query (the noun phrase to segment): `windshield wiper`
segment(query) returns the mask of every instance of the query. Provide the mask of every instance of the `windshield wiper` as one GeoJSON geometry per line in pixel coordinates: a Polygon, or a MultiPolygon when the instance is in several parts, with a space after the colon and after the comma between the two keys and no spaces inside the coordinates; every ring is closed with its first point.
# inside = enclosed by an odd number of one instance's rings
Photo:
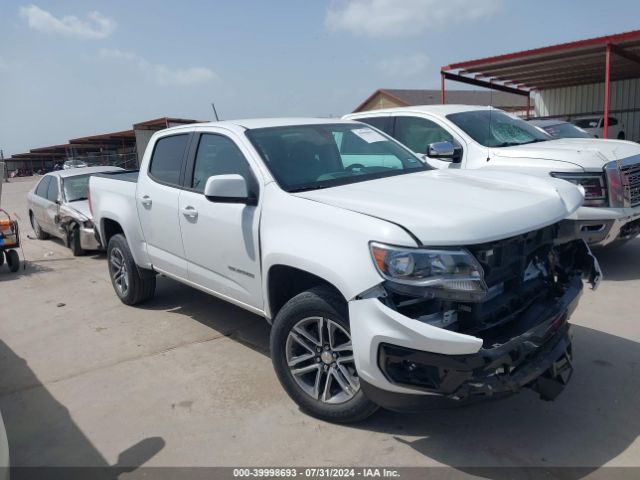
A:
{"type": "Polygon", "coordinates": [[[533,140],[521,143],[521,145],[529,144],[533,143],[544,142],[550,140],[548,139],[533,139],[533,140]]]}
{"type": "Polygon", "coordinates": [[[549,141],[546,139],[533,139],[533,140],[522,142],[504,142],[495,146],[496,147],[500,148],[501,147],[509,147],[514,146],[525,145],[540,142],[549,141]]]}
{"type": "Polygon", "coordinates": [[[77,201],[88,200],[88,197],[84,196],[86,197],[80,197],[69,200],[69,202],[73,202],[77,201]]]}
{"type": "Polygon", "coordinates": [[[314,185],[312,186],[301,187],[297,188],[288,190],[289,193],[295,193],[308,191],[315,190],[323,189],[331,187],[333,185],[314,185]]]}

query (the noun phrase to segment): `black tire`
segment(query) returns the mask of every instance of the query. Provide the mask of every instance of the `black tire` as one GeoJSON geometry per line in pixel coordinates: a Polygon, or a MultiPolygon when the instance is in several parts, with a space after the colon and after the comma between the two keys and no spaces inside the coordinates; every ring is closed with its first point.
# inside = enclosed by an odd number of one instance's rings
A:
{"type": "Polygon", "coordinates": [[[16,273],[19,269],[20,265],[20,261],[19,256],[16,250],[6,250],[5,253],[8,266],[11,272],[16,273]]]}
{"type": "Polygon", "coordinates": [[[69,234],[69,246],[74,256],[81,256],[85,254],[85,250],[82,249],[80,241],[80,234],[78,226],[75,226],[70,229],[69,234]]]}
{"type": "Polygon", "coordinates": [[[4,251],[0,251],[0,267],[4,264],[5,258],[4,251]]]}
{"type": "MultiPolygon", "coordinates": [[[[379,407],[367,398],[360,387],[350,399],[340,403],[325,403],[319,398],[314,398],[311,393],[307,393],[295,380],[287,361],[287,345],[289,334],[296,325],[310,317],[322,317],[323,321],[330,320],[340,326],[345,332],[350,332],[349,326],[347,305],[343,298],[331,288],[324,286],[320,286],[301,293],[287,302],[278,313],[274,321],[270,337],[270,346],[272,362],[280,382],[287,393],[298,405],[301,409],[311,415],[324,420],[340,423],[348,423],[362,421],[374,413],[379,407]]],[[[317,359],[319,369],[327,367],[317,359]]],[[[316,379],[316,384],[324,383],[321,378],[319,383],[316,379]]],[[[328,374],[324,373],[326,380],[328,374]]]]}
{"type": "Polygon", "coordinates": [[[30,219],[32,228],[35,234],[37,239],[41,240],[45,240],[49,238],[49,234],[48,234],[42,230],[42,229],[38,223],[33,213],[30,213],[30,219]]]}
{"type": "Polygon", "coordinates": [[[109,240],[107,250],[107,257],[109,273],[116,294],[123,303],[129,305],[135,305],[148,300],[154,296],[156,284],[155,272],[148,270],[139,268],[136,264],[130,251],[126,238],[121,234],[116,234],[109,240]],[[124,269],[118,270],[116,265],[119,262],[124,269]],[[122,275],[117,276],[118,272],[122,275]]]}
{"type": "Polygon", "coordinates": [[[621,140],[625,140],[625,134],[624,132],[620,132],[617,137],[617,139],[621,140]]]}

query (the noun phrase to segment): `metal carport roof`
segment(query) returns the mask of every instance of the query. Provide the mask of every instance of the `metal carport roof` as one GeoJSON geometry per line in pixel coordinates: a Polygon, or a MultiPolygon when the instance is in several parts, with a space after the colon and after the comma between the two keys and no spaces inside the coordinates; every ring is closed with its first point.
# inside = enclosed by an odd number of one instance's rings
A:
{"type": "Polygon", "coordinates": [[[640,78],[640,30],[560,44],[534,49],[473,60],[454,63],[441,67],[442,89],[442,102],[445,103],[445,79],[453,80],[465,83],[528,96],[531,91],[605,82],[605,101],[604,111],[606,136],[609,101],[610,81],[640,78]]]}

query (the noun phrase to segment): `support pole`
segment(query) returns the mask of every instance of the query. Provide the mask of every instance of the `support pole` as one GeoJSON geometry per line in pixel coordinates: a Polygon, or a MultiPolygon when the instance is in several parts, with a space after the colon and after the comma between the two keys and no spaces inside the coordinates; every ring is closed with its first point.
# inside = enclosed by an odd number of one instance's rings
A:
{"type": "Polygon", "coordinates": [[[527,120],[530,119],[530,111],[531,107],[530,102],[530,95],[528,95],[527,98],[527,109],[526,116],[527,120]]]}
{"type": "Polygon", "coordinates": [[[608,139],[609,116],[610,92],[610,80],[611,58],[611,44],[607,43],[606,47],[605,68],[605,81],[604,104],[604,113],[603,134],[603,138],[608,139]]]}
{"type": "Polygon", "coordinates": [[[444,101],[446,100],[445,95],[445,76],[443,72],[441,72],[441,103],[443,104],[447,103],[444,101]]]}

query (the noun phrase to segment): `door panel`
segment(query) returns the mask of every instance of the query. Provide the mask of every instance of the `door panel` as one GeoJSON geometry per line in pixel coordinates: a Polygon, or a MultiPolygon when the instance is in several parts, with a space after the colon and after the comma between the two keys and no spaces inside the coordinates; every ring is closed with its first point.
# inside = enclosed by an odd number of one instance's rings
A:
{"type": "Polygon", "coordinates": [[[64,238],[64,233],[60,227],[58,222],[59,210],[60,188],[59,178],[54,176],[52,177],[47,190],[47,197],[44,208],[44,220],[46,227],[46,231],[60,238],[64,238]]]}
{"type": "Polygon", "coordinates": [[[42,229],[48,232],[49,228],[46,223],[45,214],[46,207],[48,202],[47,197],[48,186],[52,178],[50,175],[42,178],[31,197],[32,202],[31,209],[36,220],[42,229]]]}
{"type": "Polygon", "coordinates": [[[189,280],[206,288],[257,308],[262,308],[261,295],[259,254],[258,247],[258,228],[259,212],[257,207],[234,203],[218,203],[209,201],[200,193],[185,190],[180,193],[180,222],[185,252],[188,262],[188,272],[189,280]]]}
{"type": "Polygon", "coordinates": [[[196,139],[197,145],[191,170],[186,176],[190,184],[181,192],[179,201],[180,224],[190,280],[200,286],[261,310],[262,300],[258,234],[260,207],[236,203],[211,202],[202,194],[207,179],[212,175],[239,174],[247,181],[249,190],[257,194],[257,183],[249,165],[235,142],[228,137],[216,134],[204,133],[196,139]]]}
{"type": "Polygon", "coordinates": [[[182,242],[178,209],[180,192],[179,183],[185,154],[190,136],[189,134],[181,134],[161,137],[156,141],[148,169],[147,175],[140,175],[136,193],[137,210],[147,247],[148,254],[154,267],[180,278],[187,278],[187,267],[182,242]]]}

